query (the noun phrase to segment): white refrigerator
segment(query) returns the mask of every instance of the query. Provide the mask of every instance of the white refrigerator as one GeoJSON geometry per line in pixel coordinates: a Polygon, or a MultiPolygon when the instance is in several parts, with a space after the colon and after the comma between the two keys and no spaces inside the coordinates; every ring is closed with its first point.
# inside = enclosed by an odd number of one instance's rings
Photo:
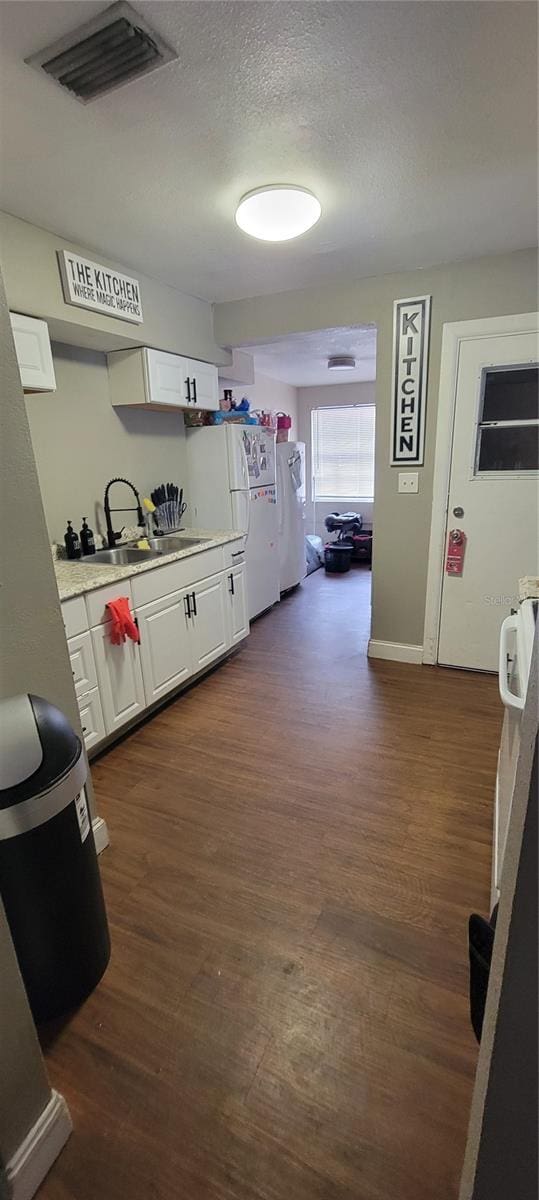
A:
{"type": "Polygon", "coordinates": [[[199,528],[237,530],[246,534],[246,560],[249,619],[253,619],[279,600],[279,576],[276,483],[275,433],[258,426],[225,422],[221,425],[187,429],[187,501],[193,525],[199,528]]]}
{"type": "Polygon", "coordinates": [[[294,588],[306,577],[305,529],[305,445],[301,442],[283,442],[276,445],[277,472],[277,503],[279,546],[279,588],[281,594],[294,588]]]}

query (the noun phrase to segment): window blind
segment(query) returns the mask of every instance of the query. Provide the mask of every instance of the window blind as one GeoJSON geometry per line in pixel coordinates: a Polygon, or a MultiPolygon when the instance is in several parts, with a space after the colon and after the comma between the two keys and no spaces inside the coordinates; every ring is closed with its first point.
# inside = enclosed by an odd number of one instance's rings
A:
{"type": "Polygon", "coordinates": [[[356,405],[313,409],[312,418],[313,500],[372,500],[374,496],[374,461],[375,405],[356,405]]]}

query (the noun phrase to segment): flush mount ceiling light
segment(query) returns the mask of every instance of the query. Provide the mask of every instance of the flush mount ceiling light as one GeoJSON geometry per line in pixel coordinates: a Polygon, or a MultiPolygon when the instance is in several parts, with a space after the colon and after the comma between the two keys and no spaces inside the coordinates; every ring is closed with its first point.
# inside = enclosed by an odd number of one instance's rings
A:
{"type": "Polygon", "coordinates": [[[241,200],[236,211],[235,218],[237,224],[242,231],[257,239],[272,242],[285,241],[298,237],[312,227],[318,220],[321,214],[321,206],[319,200],[307,189],[290,185],[273,185],[256,189],[246,194],[241,200]]]}
{"type": "Polygon", "coordinates": [[[353,370],[356,365],[356,361],[353,356],[345,355],[335,355],[328,358],[328,369],[336,371],[353,370]]]}

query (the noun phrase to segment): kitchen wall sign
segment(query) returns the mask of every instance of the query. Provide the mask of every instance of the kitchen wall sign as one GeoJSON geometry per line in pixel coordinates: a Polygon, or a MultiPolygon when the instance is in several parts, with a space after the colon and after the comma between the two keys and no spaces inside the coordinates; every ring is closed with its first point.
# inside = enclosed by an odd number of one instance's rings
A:
{"type": "Polygon", "coordinates": [[[390,462],[392,466],[404,463],[422,465],[424,461],[424,446],[431,295],[394,301],[392,390],[392,441],[390,462]]]}
{"type": "Polygon", "coordinates": [[[62,282],[65,302],[75,306],[107,314],[121,320],[139,324],[143,323],[143,317],[139,281],[113,269],[61,249],[57,254],[62,282]]]}

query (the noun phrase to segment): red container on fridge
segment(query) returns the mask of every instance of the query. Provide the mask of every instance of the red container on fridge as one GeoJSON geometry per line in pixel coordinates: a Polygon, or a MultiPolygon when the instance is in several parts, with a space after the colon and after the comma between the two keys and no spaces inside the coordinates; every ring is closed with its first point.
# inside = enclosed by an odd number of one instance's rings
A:
{"type": "Polygon", "coordinates": [[[292,423],[291,417],[283,413],[277,413],[277,431],[276,442],[284,442],[288,441],[289,433],[292,423]]]}

